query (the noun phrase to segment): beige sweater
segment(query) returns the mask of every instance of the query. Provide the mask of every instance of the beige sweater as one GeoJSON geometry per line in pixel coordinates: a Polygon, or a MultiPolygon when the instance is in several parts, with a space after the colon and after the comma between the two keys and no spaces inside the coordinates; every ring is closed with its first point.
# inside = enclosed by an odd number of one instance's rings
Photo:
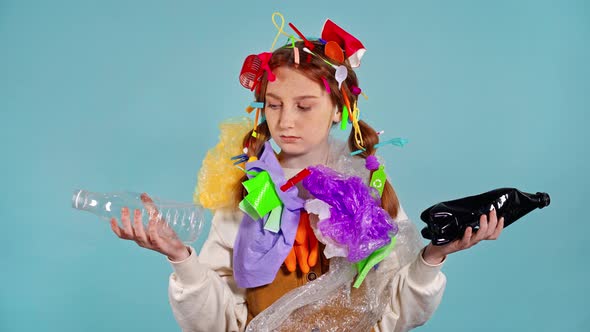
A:
{"type": "MultiPolygon", "coordinates": [[[[174,270],[169,279],[169,298],[174,315],[183,331],[244,331],[248,312],[245,300],[245,290],[237,287],[233,278],[232,267],[232,256],[233,244],[243,215],[241,211],[218,210],[214,216],[209,236],[203,246],[199,257],[191,247],[191,255],[185,260],[178,262],[170,262],[174,270]]],[[[424,261],[421,251],[411,263],[401,268],[393,279],[389,289],[392,293],[391,299],[380,322],[374,327],[374,331],[405,331],[424,324],[430,317],[440,303],[447,279],[440,270],[443,264],[431,265],[424,261]]],[[[401,207],[398,219],[408,218],[401,207]]]]}

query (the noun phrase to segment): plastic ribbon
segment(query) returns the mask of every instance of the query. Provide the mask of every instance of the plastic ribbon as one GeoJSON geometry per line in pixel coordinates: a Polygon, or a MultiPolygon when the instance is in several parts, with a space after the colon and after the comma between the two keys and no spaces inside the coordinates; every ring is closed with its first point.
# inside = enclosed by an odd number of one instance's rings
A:
{"type": "Polygon", "coordinates": [[[283,29],[285,21],[284,17],[283,16],[280,12],[274,12],[272,15],[272,21],[277,30],[277,33],[271,46],[270,51],[272,52],[279,37],[282,34],[287,35],[285,36],[290,37],[283,29]],[[279,28],[279,26],[276,22],[275,20],[275,16],[279,16],[281,20],[281,24],[279,28]]]}
{"type": "Polygon", "coordinates": [[[390,144],[401,147],[408,143],[408,140],[403,138],[394,138],[377,144],[373,147],[378,148],[385,145],[390,144]]]}
{"type": "Polygon", "coordinates": [[[362,135],[359,124],[358,123],[359,119],[360,111],[357,106],[357,102],[356,99],[353,105],[352,114],[351,118],[353,127],[355,134],[355,140],[358,146],[362,148],[364,148],[364,143],[362,135]]]}
{"type": "MultiPolygon", "coordinates": [[[[395,138],[387,141],[382,142],[374,145],[374,148],[378,148],[388,144],[390,144],[401,147],[408,143],[408,140],[403,138],[395,138]]],[[[357,150],[350,153],[351,156],[353,156],[361,153],[365,150],[363,149],[359,150],[357,150]]]]}
{"type": "MultiPolygon", "coordinates": [[[[346,93],[344,88],[342,88],[341,91],[344,101],[345,106],[343,111],[343,115],[342,119],[350,120],[352,124],[354,131],[355,135],[354,136],[356,143],[360,148],[364,149],[364,143],[362,135],[359,124],[358,125],[360,111],[357,106],[357,102],[356,99],[353,105],[353,108],[351,108],[350,101],[346,93]],[[348,114],[344,114],[344,112],[348,112],[348,114]]],[[[346,125],[341,125],[341,129],[344,130],[346,129],[346,125]]]]}

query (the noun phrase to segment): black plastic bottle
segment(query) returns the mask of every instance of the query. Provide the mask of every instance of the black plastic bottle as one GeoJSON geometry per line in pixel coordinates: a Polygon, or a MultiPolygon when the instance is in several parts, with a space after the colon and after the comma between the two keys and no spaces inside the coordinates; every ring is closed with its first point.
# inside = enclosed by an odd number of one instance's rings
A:
{"type": "Polygon", "coordinates": [[[482,214],[488,215],[492,209],[496,209],[498,219],[504,216],[504,228],[536,208],[542,208],[550,204],[550,196],[546,193],[538,192],[534,194],[525,193],[513,188],[500,188],[477,195],[439,203],[434,205],[423,211],[420,217],[428,225],[421,232],[423,237],[432,241],[433,245],[443,245],[462,237],[467,227],[471,226],[475,232],[479,227],[479,219],[482,214]]]}

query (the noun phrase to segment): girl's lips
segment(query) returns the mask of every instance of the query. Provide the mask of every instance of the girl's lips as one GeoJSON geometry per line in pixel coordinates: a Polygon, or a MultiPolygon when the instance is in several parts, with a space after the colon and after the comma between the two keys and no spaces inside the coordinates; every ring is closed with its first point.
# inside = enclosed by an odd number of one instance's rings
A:
{"type": "Polygon", "coordinates": [[[283,142],[287,143],[291,143],[295,142],[301,138],[294,136],[285,136],[281,135],[280,137],[283,142]]]}

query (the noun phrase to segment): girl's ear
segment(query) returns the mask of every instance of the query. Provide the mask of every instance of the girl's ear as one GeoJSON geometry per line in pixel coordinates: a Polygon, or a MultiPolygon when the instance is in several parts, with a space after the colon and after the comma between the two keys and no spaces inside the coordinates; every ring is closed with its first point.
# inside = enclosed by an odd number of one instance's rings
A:
{"type": "Polygon", "coordinates": [[[339,107],[335,106],[332,120],[334,123],[338,123],[340,122],[342,117],[342,112],[337,108],[339,107]]]}

